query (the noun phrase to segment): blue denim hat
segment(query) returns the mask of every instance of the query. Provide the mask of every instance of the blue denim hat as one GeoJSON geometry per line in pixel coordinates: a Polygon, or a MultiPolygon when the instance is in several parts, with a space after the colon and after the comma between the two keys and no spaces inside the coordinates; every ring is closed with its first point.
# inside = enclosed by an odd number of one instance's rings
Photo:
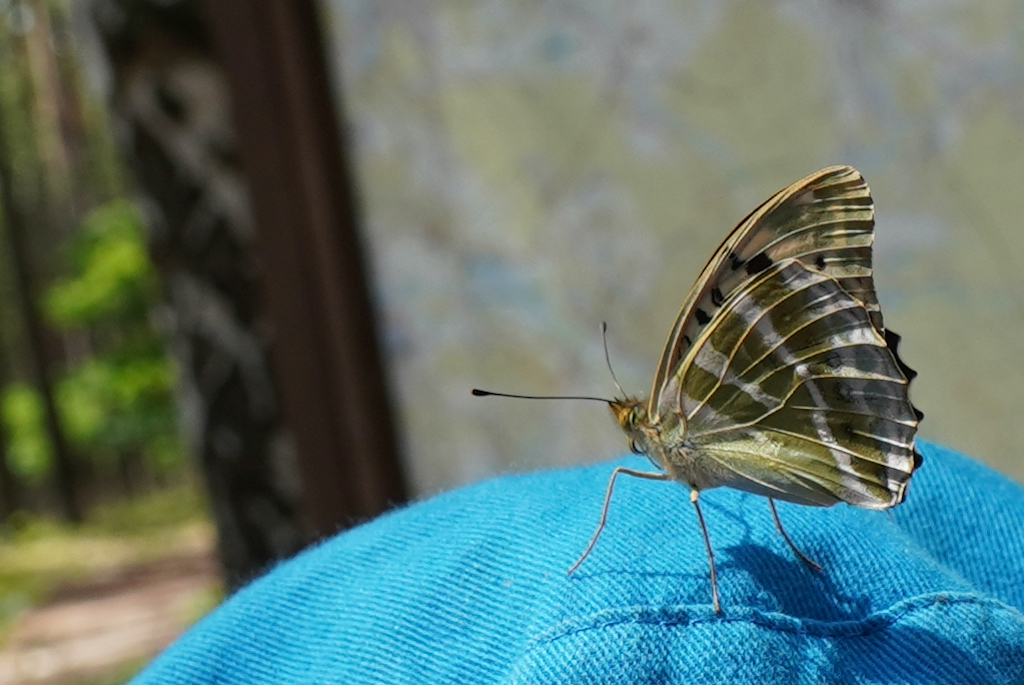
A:
{"type": "Polygon", "coordinates": [[[607,526],[591,555],[570,578],[565,572],[581,554],[598,523],[607,479],[615,465],[644,468],[638,457],[598,466],[499,478],[411,505],[337,536],[284,563],[236,594],[159,657],[134,683],[252,684],[333,683],[873,683],[877,682],[1024,683],[1024,489],[987,468],[946,449],[918,441],[925,462],[911,484],[907,501],[890,513],[839,506],[827,510],[779,503],[779,513],[794,541],[825,569],[819,575],[798,560],[776,531],[765,499],[729,490],[706,491],[701,499],[717,561],[724,613],[712,612],[706,552],[687,489],[676,484],[622,478],[616,487],[607,526]]]}

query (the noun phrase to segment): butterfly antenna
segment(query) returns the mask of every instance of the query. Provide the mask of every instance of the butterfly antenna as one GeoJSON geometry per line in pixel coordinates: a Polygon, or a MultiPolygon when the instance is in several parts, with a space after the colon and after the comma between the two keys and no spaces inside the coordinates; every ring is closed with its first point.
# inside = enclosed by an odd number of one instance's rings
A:
{"type": "Polygon", "coordinates": [[[515,394],[488,391],[480,389],[474,388],[471,392],[473,396],[483,397],[490,396],[523,399],[558,400],[580,400],[597,401],[612,404],[613,401],[603,398],[588,396],[539,396],[515,394]]]}
{"type": "Polygon", "coordinates": [[[604,351],[607,366],[613,379],[613,381],[619,391],[624,398],[628,395],[623,389],[618,380],[611,365],[607,341],[607,329],[608,327],[606,322],[602,322],[601,327],[604,351]]]}

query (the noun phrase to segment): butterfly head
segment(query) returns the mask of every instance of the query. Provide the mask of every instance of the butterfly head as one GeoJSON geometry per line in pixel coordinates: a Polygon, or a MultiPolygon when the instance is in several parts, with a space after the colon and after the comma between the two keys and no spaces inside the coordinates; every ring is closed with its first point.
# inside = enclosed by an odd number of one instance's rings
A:
{"type": "Polygon", "coordinates": [[[626,398],[622,400],[613,400],[609,402],[609,406],[617,422],[628,438],[631,451],[637,454],[647,454],[647,445],[648,441],[647,431],[649,422],[645,402],[636,398],[626,398]]]}

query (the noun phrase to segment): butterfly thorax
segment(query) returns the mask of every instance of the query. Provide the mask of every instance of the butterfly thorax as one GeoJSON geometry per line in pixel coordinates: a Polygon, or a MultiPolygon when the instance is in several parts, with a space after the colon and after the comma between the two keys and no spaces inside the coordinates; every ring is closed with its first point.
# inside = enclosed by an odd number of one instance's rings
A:
{"type": "Polygon", "coordinates": [[[647,402],[637,398],[626,398],[622,400],[613,400],[608,404],[620,427],[628,438],[630,450],[635,453],[648,456],[658,467],[676,477],[680,451],[685,451],[685,425],[679,414],[671,414],[666,418],[653,417],[648,413],[647,402]],[[676,454],[675,458],[668,457],[670,452],[676,454]]]}

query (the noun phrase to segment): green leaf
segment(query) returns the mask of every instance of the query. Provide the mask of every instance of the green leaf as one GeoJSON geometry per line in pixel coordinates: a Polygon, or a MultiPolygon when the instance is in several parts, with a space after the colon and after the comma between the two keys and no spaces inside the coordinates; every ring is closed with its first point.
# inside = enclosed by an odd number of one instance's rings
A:
{"type": "Polygon", "coordinates": [[[59,326],[70,327],[99,323],[106,320],[137,316],[143,313],[155,296],[155,272],[147,253],[140,212],[134,204],[123,199],[104,205],[90,213],[75,241],[74,249],[78,275],[62,281],[51,287],[45,298],[45,310],[50,320],[59,326]]]}
{"type": "Polygon", "coordinates": [[[6,458],[9,466],[16,475],[32,483],[38,483],[45,479],[51,470],[53,461],[52,449],[45,427],[43,402],[37,391],[28,385],[16,383],[5,388],[0,396],[0,418],[3,422],[9,442],[6,458]]]}

